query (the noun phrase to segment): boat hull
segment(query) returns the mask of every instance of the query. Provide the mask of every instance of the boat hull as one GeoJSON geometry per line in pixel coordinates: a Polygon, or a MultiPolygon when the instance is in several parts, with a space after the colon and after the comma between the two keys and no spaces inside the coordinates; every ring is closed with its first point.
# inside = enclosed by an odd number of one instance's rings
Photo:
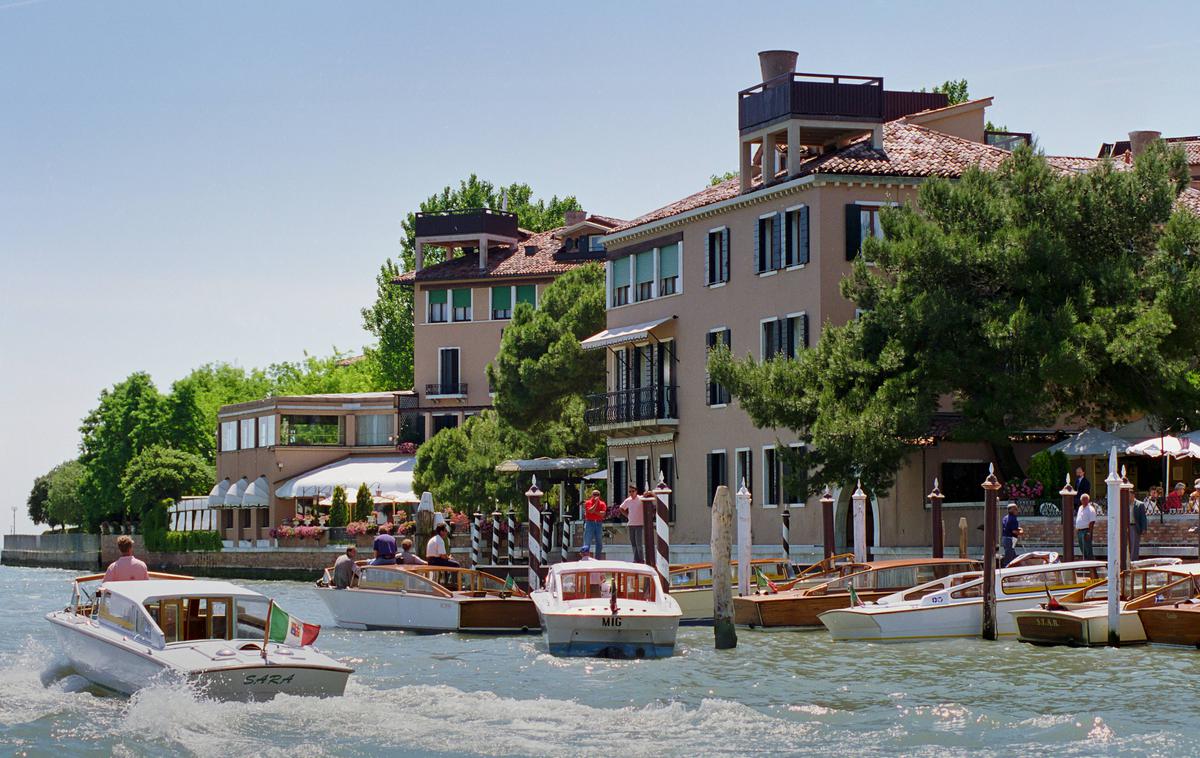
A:
{"type": "MultiPolygon", "coordinates": [[[[754,595],[733,598],[735,624],[757,627],[821,627],[820,614],[830,610],[850,607],[851,601],[848,593],[807,596],[800,592],[786,592],[770,595],[754,595]]],[[[864,601],[872,601],[888,593],[865,590],[859,593],[859,598],[864,601]]]]}
{"type": "Polygon", "coordinates": [[[1200,647],[1200,605],[1181,605],[1159,606],[1141,609],[1137,612],[1149,643],[1195,647],[1200,647]]]}
{"type": "Polygon", "coordinates": [[[656,615],[636,615],[601,613],[590,613],[547,614],[542,620],[544,635],[549,650],[553,655],[602,657],[630,659],[669,657],[674,654],[679,618],[656,615]]]}
{"type": "Polygon", "coordinates": [[[422,594],[375,590],[318,588],[317,592],[340,627],[363,630],[406,630],[424,632],[524,633],[537,630],[539,626],[537,611],[530,599],[521,597],[448,598],[422,594]]]}
{"type": "Polygon", "coordinates": [[[680,623],[686,625],[711,624],[713,617],[713,595],[711,587],[671,591],[671,595],[678,603],[683,614],[680,623]]]}
{"type": "Polygon", "coordinates": [[[148,647],[144,653],[114,644],[106,638],[105,631],[95,622],[67,613],[54,613],[47,616],[60,642],[60,646],[75,672],[97,685],[121,694],[130,695],[149,684],[179,682],[183,677],[163,660],[157,660],[148,647]]]}
{"type": "MultiPolygon", "coordinates": [[[[1017,626],[1019,640],[1042,646],[1052,646],[1061,645],[1079,647],[1108,645],[1108,627],[1107,605],[1097,608],[1054,610],[1038,608],[1012,612],[1017,626]]],[[[1146,643],[1145,630],[1135,611],[1121,611],[1119,625],[1121,645],[1146,643]]]]}

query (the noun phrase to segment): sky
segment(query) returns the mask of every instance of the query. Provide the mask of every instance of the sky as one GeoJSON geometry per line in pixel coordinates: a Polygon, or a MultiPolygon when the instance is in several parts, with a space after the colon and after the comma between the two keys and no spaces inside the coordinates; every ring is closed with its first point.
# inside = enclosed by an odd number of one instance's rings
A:
{"type": "Polygon", "coordinates": [[[1141,128],[1172,135],[1200,133],[1194,30],[1200,27],[1200,3],[1066,2],[786,2],[768,6],[704,2],[507,3],[305,2],[97,2],[93,0],[0,0],[0,403],[0,530],[29,531],[24,502],[34,477],[77,454],[79,422],[104,388],[139,370],[149,371],[162,390],[200,364],[216,361],[251,367],[367,345],[358,310],[373,300],[375,275],[383,260],[398,253],[402,218],[424,198],[474,172],[497,183],[528,182],[539,196],[574,194],[587,210],[629,219],[702,188],[710,175],[737,167],[736,92],[759,82],[757,50],[797,49],[801,71],[883,76],[888,89],[917,88],[966,77],[972,97],[995,96],[989,118],[1016,131],[1032,131],[1049,154],[1095,155],[1100,144],[1141,128]]]}

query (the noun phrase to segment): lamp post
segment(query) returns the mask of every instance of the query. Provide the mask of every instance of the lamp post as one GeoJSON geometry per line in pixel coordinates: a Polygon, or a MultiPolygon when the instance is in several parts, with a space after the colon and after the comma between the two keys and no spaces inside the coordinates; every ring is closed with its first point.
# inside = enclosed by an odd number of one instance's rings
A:
{"type": "Polygon", "coordinates": [[[1070,562],[1074,561],[1074,534],[1073,530],[1074,518],[1074,502],[1077,494],[1070,481],[1070,472],[1066,476],[1065,486],[1060,492],[1062,506],[1062,527],[1063,543],[1062,562],[1070,562]]]}

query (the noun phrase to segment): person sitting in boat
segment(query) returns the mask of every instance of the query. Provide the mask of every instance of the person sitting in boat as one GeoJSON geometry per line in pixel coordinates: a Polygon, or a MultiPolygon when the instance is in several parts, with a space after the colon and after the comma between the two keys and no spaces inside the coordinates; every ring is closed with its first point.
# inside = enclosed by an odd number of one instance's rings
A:
{"type": "Polygon", "coordinates": [[[133,556],[133,539],[127,535],[121,535],[117,541],[117,547],[121,554],[119,558],[109,565],[104,576],[104,582],[116,581],[149,580],[147,565],[142,561],[133,556]]]}
{"type": "Polygon", "coordinates": [[[344,554],[338,557],[334,564],[333,575],[334,588],[339,589],[345,589],[354,585],[361,573],[356,561],[358,551],[354,545],[350,545],[346,549],[344,554]]]}
{"type": "Polygon", "coordinates": [[[459,567],[460,564],[451,558],[447,545],[448,529],[444,522],[437,525],[434,535],[429,539],[426,549],[426,560],[429,565],[452,567],[459,567]]]}
{"type": "Polygon", "coordinates": [[[373,542],[373,549],[376,556],[370,565],[394,565],[396,562],[397,547],[395,538],[390,534],[390,528],[386,525],[379,527],[378,533],[373,542]]]}
{"type": "Polygon", "coordinates": [[[401,551],[395,562],[402,565],[425,565],[428,563],[412,551],[413,543],[411,539],[406,538],[400,543],[401,551]]]}

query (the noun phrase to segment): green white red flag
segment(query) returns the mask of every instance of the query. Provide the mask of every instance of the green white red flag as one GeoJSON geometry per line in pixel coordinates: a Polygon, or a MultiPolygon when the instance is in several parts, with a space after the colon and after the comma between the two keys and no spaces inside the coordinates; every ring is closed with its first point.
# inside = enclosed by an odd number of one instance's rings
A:
{"type": "Polygon", "coordinates": [[[300,647],[312,644],[318,637],[321,626],[304,622],[288,614],[272,602],[268,614],[268,641],[294,647],[300,647]]]}

